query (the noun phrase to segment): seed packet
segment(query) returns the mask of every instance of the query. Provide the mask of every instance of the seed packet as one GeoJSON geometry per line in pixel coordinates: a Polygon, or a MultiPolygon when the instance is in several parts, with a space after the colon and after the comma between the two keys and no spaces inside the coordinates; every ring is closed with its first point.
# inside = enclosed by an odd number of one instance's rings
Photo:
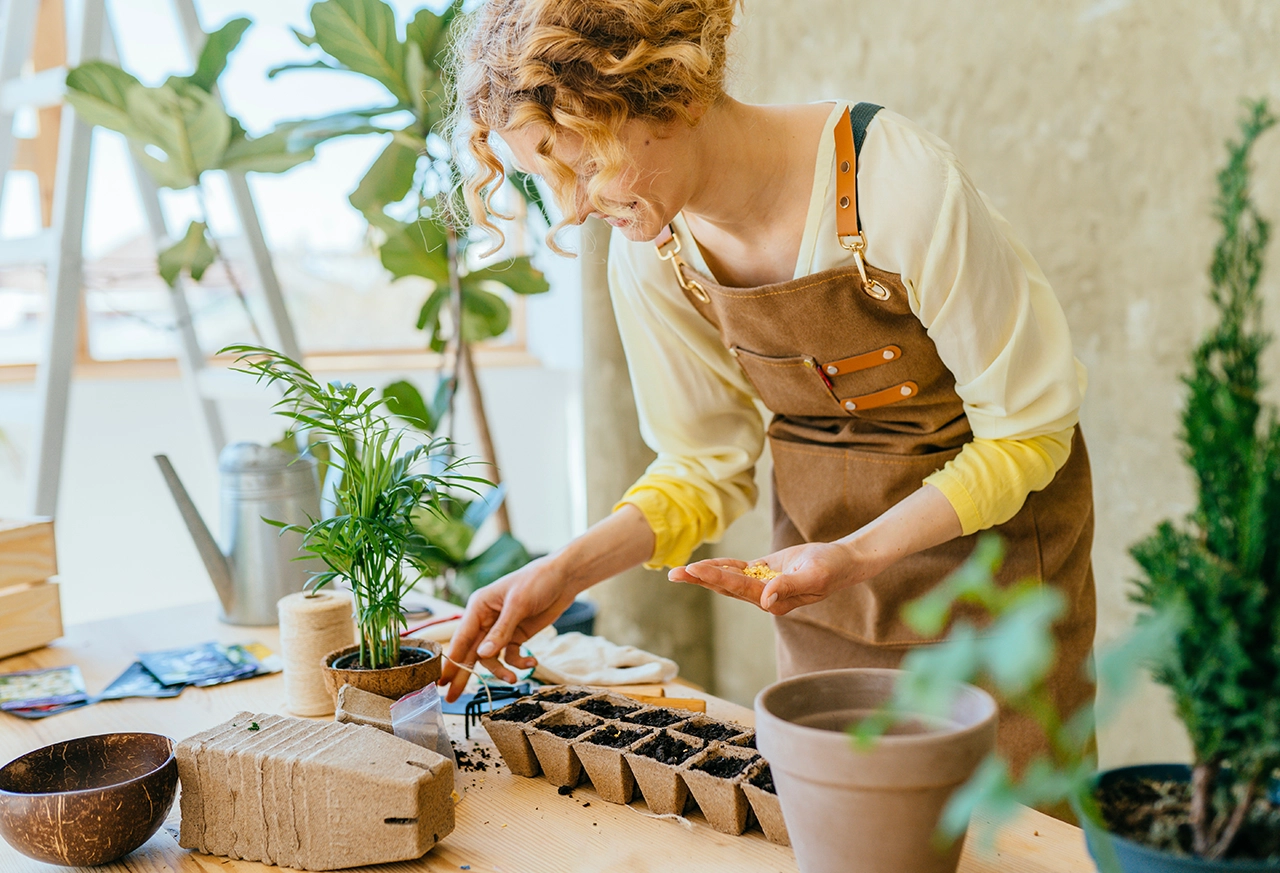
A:
{"type": "Polygon", "coordinates": [[[26,708],[9,709],[5,710],[6,713],[26,719],[39,719],[58,714],[64,711],[81,708],[95,701],[89,700],[83,701],[52,705],[38,706],[26,708]]]}
{"type": "Polygon", "coordinates": [[[218,644],[211,642],[200,645],[139,654],[139,662],[162,684],[168,686],[194,684],[199,685],[214,684],[254,675],[259,669],[255,658],[253,663],[242,662],[238,664],[232,661],[218,644]]]}
{"type": "Polygon", "coordinates": [[[69,704],[81,704],[89,700],[79,667],[71,666],[0,674],[0,710],[8,711],[69,704]]]}
{"type": "Polygon", "coordinates": [[[216,644],[228,661],[237,667],[237,671],[220,676],[216,676],[191,683],[197,687],[206,687],[282,671],[282,659],[261,643],[254,643],[225,645],[216,644]]]}
{"type": "Polygon", "coordinates": [[[168,686],[162,684],[139,661],[135,661],[98,696],[98,700],[114,700],[133,697],[156,698],[168,698],[178,696],[185,686],[180,685],[168,686]]]}

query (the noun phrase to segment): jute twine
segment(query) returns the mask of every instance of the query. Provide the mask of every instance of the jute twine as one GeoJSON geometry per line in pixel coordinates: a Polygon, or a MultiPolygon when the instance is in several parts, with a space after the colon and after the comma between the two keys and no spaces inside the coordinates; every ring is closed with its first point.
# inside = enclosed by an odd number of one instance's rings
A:
{"type": "Polygon", "coordinates": [[[351,645],[355,642],[352,598],[345,592],[321,591],[312,596],[301,592],[288,595],[278,602],[278,608],[286,710],[298,716],[321,716],[334,713],[334,702],[324,685],[322,660],[329,652],[351,645]]]}

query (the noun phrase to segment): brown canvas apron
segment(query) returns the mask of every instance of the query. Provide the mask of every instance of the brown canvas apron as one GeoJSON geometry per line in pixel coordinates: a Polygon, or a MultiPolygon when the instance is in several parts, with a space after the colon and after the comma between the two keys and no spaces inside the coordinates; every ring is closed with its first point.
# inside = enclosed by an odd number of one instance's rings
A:
{"type": "MultiPolygon", "coordinates": [[[[839,539],[862,527],[915,491],[973,438],[954,379],[910,306],[901,277],[864,263],[865,239],[856,215],[856,159],[866,127],[879,107],[861,103],[836,128],[838,224],[842,245],[854,252],[857,268],[833,269],[785,282],[754,288],[725,287],[687,266],[678,255],[680,241],[667,231],[657,240],[661,257],[671,261],[688,301],[714,326],[773,416],[768,431],[774,464],[773,549],[839,539]]],[[[1095,600],[1090,554],[1094,522],[1089,460],[1078,427],[1069,459],[1046,489],[1031,494],[1016,517],[994,529],[1005,539],[1006,555],[998,580],[1006,584],[1031,576],[1062,591],[1070,607],[1054,630],[1060,652],[1051,687],[1062,712],[1069,714],[1094,697],[1085,669],[1094,638],[1095,600]]],[[[975,545],[975,536],[962,537],[905,558],[872,579],[776,619],[779,676],[844,667],[895,667],[910,647],[937,641],[916,636],[898,617],[901,606],[927,592],[966,559],[975,545]]],[[[1001,710],[999,746],[1018,767],[1048,743],[1030,719],[1001,710]]]]}

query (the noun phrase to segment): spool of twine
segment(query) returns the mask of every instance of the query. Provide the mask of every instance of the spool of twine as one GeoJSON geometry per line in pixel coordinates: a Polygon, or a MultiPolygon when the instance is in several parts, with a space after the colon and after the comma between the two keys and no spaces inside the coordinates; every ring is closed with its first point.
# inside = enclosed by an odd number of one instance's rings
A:
{"type": "Polygon", "coordinates": [[[301,592],[287,595],[278,602],[280,638],[286,709],[297,716],[323,716],[334,712],[334,702],[325,687],[323,675],[323,658],[330,652],[353,644],[355,640],[352,599],[348,593],[323,590],[312,595],[301,592]]]}

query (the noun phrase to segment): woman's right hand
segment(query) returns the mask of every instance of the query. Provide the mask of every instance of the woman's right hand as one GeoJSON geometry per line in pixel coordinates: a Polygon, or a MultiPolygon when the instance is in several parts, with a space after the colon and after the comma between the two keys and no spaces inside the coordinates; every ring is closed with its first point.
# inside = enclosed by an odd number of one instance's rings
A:
{"type": "Polygon", "coordinates": [[[477,591],[470,597],[460,625],[452,638],[438,686],[448,686],[447,700],[453,702],[461,695],[477,660],[498,678],[513,684],[517,677],[497,656],[504,652],[506,664],[525,670],[536,665],[536,659],[521,656],[520,645],[550,624],[566,610],[577,595],[599,581],[614,576],[646,560],[654,550],[654,535],[639,508],[626,503],[557,553],[536,560],[477,591]]]}
{"type": "Polygon", "coordinates": [[[447,700],[451,702],[459,697],[477,660],[494,675],[505,682],[514,683],[518,678],[506,665],[525,670],[536,665],[536,659],[520,655],[520,645],[558,618],[573,601],[576,592],[549,556],[536,560],[473,593],[469,599],[460,625],[450,643],[440,681],[441,686],[448,685],[447,700]]]}

